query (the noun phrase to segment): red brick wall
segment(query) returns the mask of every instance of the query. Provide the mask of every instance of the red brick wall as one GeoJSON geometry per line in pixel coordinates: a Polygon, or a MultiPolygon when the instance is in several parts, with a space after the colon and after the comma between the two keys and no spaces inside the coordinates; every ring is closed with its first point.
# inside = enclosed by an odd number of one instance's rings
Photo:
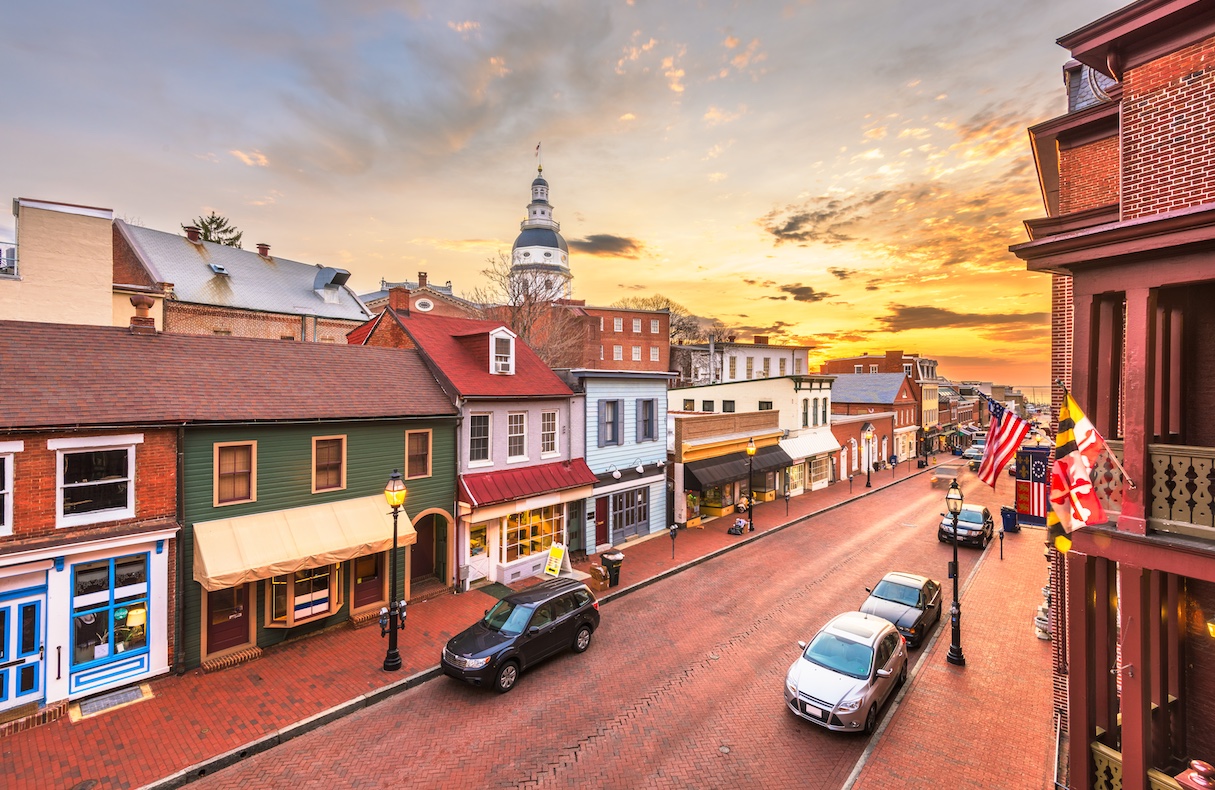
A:
{"type": "Polygon", "coordinates": [[[1215,640],[1208,634],[1206,622],[1215,618],[1215,584],[1194,579],[1187,579],[1186,585],[1190,603],[1186,612],[1184,660],[1185,676],[1183,696],[1186,701],[1186,720],[1187,746],[1190,755],[1209,760],[1215,753],[1215,727],[1210,726],[1215,719],[1215,640]]]}
{"type": "Polygon", "coordinates": [[[1215,37],[1202,41],[1128,71],[1125,75],[1121,117],[1123,145],[1122,169],[1123,175],[1122,215],[1124,220],[1211,202],[1215,197],[1215,180],[1209,176],[1215,169],[1215,37]]]}
{"type": "Polygon", "coordinates": [[[302,333],[306,341],[311,342],[315,336],[317,342],[346,343],[346,333],[360,325],[362,321],[346,321],[256,312],[177,302],[166,299],[164,303],[164,332],[197,335],[229,334],[233,336],[267,339],[281,339],[287,336],[299,341],[302,333]]]}
{"type": "Polygon", "coordinates": [[[13,456],[13,535],[0,539],[4,543],[57,536],[72,542],[84,538],[90,531],[125,524],[175,519],[177,500],[176,430],[170,429],[147,430],[118,429],[111,431],[83,431],[79,433],[46,433],[17,435],[5,435],[3,439],[19,439],[24,441],[24,451],[13,456]],[[135,518],[56,530],[56,451],[47,449],[47,440],[54,438],[117,435],[142,432],[144,441],[135,447],[135,518]]]}
{"type": "Polygon", "coordinates": [[[1084,145],[1059,151],[1059,213],[1064,214],[1108,205],[1119,202],[1119,140],[1116,135],[1084,145]]]}
{"type": "Polygon", "coordinates": [[[150,286],[157,285],[127,243],[119,231],[117,225],[113,225],[113,283],[120,284],[150,286]]]}
{"type": "Polygon", "coordinates": [[[583,363],[586,367],[596,369],[658,371],[668,371],[670,367],[669,313],[660,312],[644,312],[591,307],[584,309],[589,318],[585,353],[583,363]],[[639,362],[632,359],[632,346],[641,346],[642,357],[639,362]],[[613,360],[613,345],[622,345],[622,360],[613,360]],[[641,333],[633,332],[632,322],[635,317],[642,321],[641,333]],[[652,346],[659,349],[659,361],[651,361],[650,356],[652,346]],[[622,332],[614,331],[614,320],[617,316],[622,319],[622,332]],[[658,333],[651,333],[651,320],[659,320],[658,333]],[[600,346],[604,351],[600,360],[600,346]],[[599,329],[601,317],[603,329],[599,329]]]}
{"type": "Polygon", "coordinates": [[[377,325],[374,330],[366,339],[365,345],[372,346],[396,348],[416,348],[416,345],[408,335],[392,317],[386,315],[377,325]]]}

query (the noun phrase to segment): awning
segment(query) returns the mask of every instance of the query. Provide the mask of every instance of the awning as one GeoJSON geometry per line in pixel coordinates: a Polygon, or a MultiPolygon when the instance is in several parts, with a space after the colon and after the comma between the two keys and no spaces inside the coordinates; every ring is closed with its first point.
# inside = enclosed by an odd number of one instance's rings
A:
{"type": "Polygon", "coordinates": [[[590,469],[582,457],[570,460],[500,471],[461,475],[459,483],[459,500],[479,509],[488,505],[531,498],[540,495],[593,484],[599,479],[590,469]]]}
{"type": "MultiPolygon", "coordinates": [[[[687,463],[684,470],[691,478],[690,482],[698,483],[701,490],[732,481],[746,479],[748,470],[748,455],[744,452],[736,452],[715,458],[687,463]]],[[[781,447],[773,445],[758,449],[751,463],[753,472],[762,473],[790,466],[794,462],[781,447]]]]}
{"type": "MultiPolygon", "coordinates": [[[[210,592],[301,570],[329,565],[361,556],[387,551],[392,546],[393,518],[382,494],[367,497],[198,523],[194,525],[194,579],[210,592]]],[[[398,546],[415,544],[417,536],[403,508],[399,513],[398,546]]]]}
{"type": "Polygon", "coordinates": [[[814,430],[789,439],[780,439],[779,446],[793,459],[804,459],[837,451],[842,448],[830,431],[814,430]]]}

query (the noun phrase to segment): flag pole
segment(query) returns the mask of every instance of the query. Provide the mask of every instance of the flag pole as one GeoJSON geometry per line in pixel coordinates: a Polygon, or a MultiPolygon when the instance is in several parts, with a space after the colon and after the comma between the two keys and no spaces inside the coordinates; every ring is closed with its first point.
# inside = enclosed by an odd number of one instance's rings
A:
{"type": "MultiPolygon", "coordinates": [[[[1127,485],[1132,489],[1137,489],[1135,482],[1131,479],[1122,465],[1112,450],[1106,442],[1106,452],[1112,464],[1118,469],[1127,485]]],[[[1070,397],[1070,392],[1062,380],[1057,379],[1055,383],[1064,391],[1065,397],[1070,397]]]]}

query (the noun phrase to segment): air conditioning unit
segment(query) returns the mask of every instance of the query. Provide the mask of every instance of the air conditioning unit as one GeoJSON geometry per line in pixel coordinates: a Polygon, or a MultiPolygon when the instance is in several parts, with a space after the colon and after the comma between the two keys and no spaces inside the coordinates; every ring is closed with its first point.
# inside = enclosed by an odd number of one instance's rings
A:
{"type": "Polygon", "coordinates": [[[494,372],[500,374],[510,374],[512,371],[510,362],[496,361],[494,364],[494,372]]]}

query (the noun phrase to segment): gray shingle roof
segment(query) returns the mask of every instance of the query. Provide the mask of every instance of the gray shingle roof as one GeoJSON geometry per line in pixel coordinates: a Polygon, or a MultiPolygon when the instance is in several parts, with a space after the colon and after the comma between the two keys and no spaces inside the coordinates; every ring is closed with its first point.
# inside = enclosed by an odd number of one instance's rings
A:
{"type": "Polygon", "coordinates": [[[903,373],[887,373],[857,374],[837,374],[832,386],[831,397],[833,401],[838,403],[879,404],[893,404],[906,377],[903,373]]]}
{"type": "Polygon", "coordinates": [[[135,226],[116,219],[115,226],[141,260],[160,281],[172,283],[174,296],[181,302],[287,314],[364,321],[372,316],[346,285],[336,287],[335,302],[327,302],[315,289],[317,277],[324,267],[271,256],[268,261],[255,252],[208,242],[193,243],[183,236],[135,226]],[[219,274],[212,268],[212,264],[223,267],[229,274],[219,274]]]}

